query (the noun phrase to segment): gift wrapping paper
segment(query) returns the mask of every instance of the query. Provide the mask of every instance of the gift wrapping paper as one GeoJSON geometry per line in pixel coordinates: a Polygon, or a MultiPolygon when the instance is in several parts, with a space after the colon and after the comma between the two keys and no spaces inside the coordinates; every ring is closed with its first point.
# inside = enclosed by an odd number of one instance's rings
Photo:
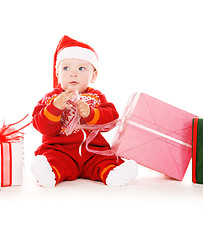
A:
{"type": "Polygon", "coordinates": [[[193,135],[192,140],[193,138],[192,145],[192,179],[193,183],[196,183],[203,184],[203,119],[201,118],[194,118],[193,121],[193,135]]]}
{"type": "Polygon", "coordinates": [[[112,145],[112,150],[119,156],[128,159],[133,159],[139,164],[178,180],[182,180],[187,168],[192,155],[192,119],[196,117],[196,115],[187,112],[144,93],[134,93],[131,97],[125,109],[122,119],[116,131],[112,145]]]}

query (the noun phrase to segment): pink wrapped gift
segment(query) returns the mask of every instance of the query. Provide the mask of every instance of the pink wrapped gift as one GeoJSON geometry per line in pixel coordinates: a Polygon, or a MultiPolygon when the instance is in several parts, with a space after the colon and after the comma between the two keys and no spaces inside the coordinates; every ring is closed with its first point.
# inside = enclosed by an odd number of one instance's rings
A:
{"type": "Polygon", "coordinates": [[[191,158],[192,142],[192,119],[196,116],[159,100],[143,93],[134,93],[130,99],[124,112],[122,120],[117,129],[112,145],[112,150],[115,151],[118,156],[128,159],[133,159],[139,164],[169,176],[178,180],[182,180],[186,171],[191,158]]]}

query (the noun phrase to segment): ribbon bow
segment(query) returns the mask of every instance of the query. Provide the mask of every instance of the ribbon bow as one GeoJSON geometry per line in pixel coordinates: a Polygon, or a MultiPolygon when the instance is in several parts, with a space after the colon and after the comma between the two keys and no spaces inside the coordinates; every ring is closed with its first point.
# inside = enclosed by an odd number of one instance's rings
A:
{"type": "Polygon", "coordinates": [[[19,121],[15,123],[7,125],[5,124],[5,120],[2,127],[1,129],[0,127],[0,143],[9,143],[20,141],[24,138],[23,137],[24,133],[20,132],[23,129],[31,124],[31,122],[16,130],[13,126],[21,122],[26,118],[28,117],[28,113],[26,116],[19,121]]]}

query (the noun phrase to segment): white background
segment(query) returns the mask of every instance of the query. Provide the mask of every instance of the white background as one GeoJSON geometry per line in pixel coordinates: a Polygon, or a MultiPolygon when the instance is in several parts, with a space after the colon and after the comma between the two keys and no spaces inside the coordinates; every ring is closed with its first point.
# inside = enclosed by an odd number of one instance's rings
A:
{"type": "MultiPolygon", "coordinates": [[[[31,1],[10,1],[1,1],[0,16],[1,35],[0,40],[0,67],[1,71],[0,100],[0,119],[10,123],[17,121],[27,114],[31,114],[36,103],[47,92],[52,91],[53,56],[57,45],[62,36],[66,35],[89,44],[97,51],[100,59],[100,69],[99,76],[93,87],[99,89],[106,94],[107,99],[115,104],[120,115],[131,93],[139,91],[146,93],[199,116],[203,116],[203,100],[201,83],[203,78],[203,5],[202,1],[190,0],[150,1],[110,0],[96,1],[90,0],[60,1],[31,1]]],[[[202,226],[200,222],[203,212],[203,186],[191,184],[191,163],[189,167],[183,182],[176,182],[161,175],[140,167],[138,178],[129,186],[121,188],[109,188],[101,183],[97,183],[86,180],[78,180],[74,182],[63,183],[53,189],[45,189],[37,186],[29,170],[32,160],[33,152],[40,143],[41,138],[39,134],[31,128],[25,130],[25,174],[23,187],[3,188],[0,193],[0,234],[8,235],[3,239],[14,239],[18,231],[18,238],[27,239],[78,239],[82,237],[86,239],[171,239],[197,238],[202,235],[202,226]]],[[[106,137],[112,140],[112,133],[106,137]]]]}

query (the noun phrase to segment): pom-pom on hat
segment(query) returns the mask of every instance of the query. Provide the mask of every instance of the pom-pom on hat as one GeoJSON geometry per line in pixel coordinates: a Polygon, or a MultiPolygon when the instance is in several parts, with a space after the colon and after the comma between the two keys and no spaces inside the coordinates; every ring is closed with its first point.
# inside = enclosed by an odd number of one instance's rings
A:
{"type": "Polygon", "coordinates": [[[93,48],[86,44],[73,39],[65,35],[64,35],[61,40],[60,40],[56,49],[54,57],[53,76],[53,86],[54,88],[58,87],[58,79],[56,75],[56,70],[61,60],[65,58],[70,58],[79,59],[87,61],[94,66],[95,69],[98,69],[98,57],[96,53],[93,48]]]}

